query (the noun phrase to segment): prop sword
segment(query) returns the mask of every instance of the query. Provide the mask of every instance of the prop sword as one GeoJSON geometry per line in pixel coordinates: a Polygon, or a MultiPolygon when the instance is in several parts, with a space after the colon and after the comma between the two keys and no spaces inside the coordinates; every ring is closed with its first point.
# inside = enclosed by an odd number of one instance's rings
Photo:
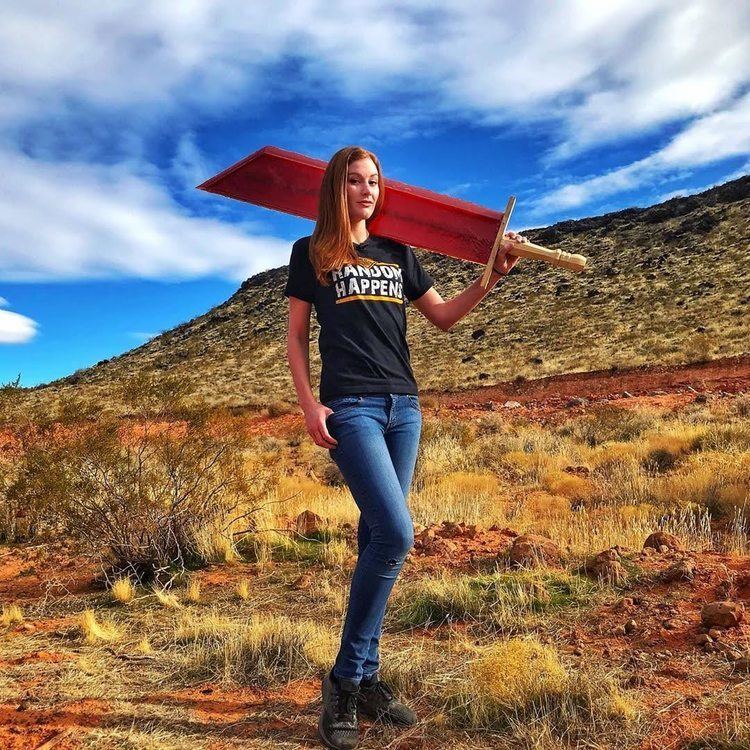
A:
{"type": "MultiPolygon", "coordinates": [[[[473,203],[390,179],[384,179],[385,189],[384,202],[379,215],[367,224],[371,233],[426,250],[485,265],[481,284],[486,288],[500,245],[504,241],[510,245],[509,254],[547,262],[555,266],[574,271],[582,271],[588,261],[584,256],[546,248],[529,242],[523,243],[503,238],[515,203],[515,197],[511,196],[503,213],[473,203]]],[[[327,163],[298,153],[267,145],[239,161],[197,187],[202,190],[314,220],[317,216],[319,190],[327,163]]]]}

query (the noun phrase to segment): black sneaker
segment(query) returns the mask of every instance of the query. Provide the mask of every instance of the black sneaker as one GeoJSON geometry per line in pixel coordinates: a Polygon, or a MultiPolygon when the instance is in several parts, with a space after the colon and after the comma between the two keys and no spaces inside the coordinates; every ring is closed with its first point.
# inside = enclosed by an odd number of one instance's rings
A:
{"type": "Polygon", "coordinates": [[[402,726],[411,726],[417,723],[417,717],[413,710],[396,699],[392,690],[387,683],[375,676],[371,683],[361,680],[357,697],[357,707],[361,714],[370,718],[402,726]]]}
{"type": "Polygon", "coordinates": [[[318,727],[320,736],[327,747],[337,750],[350,750],[358,744],[359,738],[359,725],[357,715],[357,683],[346,679],[334,681],[329,671],[322,679],[322,689],[323,707],[320,715],[318,727]]]}

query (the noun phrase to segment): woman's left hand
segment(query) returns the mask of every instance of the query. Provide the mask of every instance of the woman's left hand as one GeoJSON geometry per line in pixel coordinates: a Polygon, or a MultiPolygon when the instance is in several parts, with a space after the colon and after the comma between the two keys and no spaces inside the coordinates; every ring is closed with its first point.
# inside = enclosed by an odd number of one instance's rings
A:
{"type": "Polygon", "coordinates": [[[527,244],[528,240],[525,236],[511,231],[504,233],[501,245],[495,258],[494,267],[499,272],[506,276],[509,273],[519,260],[519,256],[508,255],[508,251],[514,246],[505,240],[510,240],[527,244]]]}

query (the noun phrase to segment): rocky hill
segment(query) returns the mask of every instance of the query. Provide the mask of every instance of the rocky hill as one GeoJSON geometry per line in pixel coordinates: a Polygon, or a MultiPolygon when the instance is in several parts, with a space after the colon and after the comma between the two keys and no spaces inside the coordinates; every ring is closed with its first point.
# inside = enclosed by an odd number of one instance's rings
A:
{"type": "MultiPolygon", "coordinates": [[[[475,309],[446,334],[430,324],[413,306],[407,308],[411,357],[420,390],[457,390],[522,378],[656,363],[675,364],[750,353],[750,175],[695,195],[677,198],[646,208],[633,208],[523,232],[533,242],[589,257],[589,266],[580,275],[522,259],[509,277],[500,283],[475,309]]],[[[178,373],[194,383],[197,391],[216,404],[253,407],[279,401],[296,401],[286,358],[287,299],[281,295],[288,269],[284,265],[249,277],[226,302],[128,352],[27,392],[32,401],[73,391],[108,402],[112,384],[138,371],[178,373]]],[[[452,298],[481,274],[481,266],[419,250],[420,261],[436,281],[436,288],[444,299],[452,298]]],[[[311,327],[311,368],[315,393],[319,379],[318,328],[314,314],[311,327]]]]}

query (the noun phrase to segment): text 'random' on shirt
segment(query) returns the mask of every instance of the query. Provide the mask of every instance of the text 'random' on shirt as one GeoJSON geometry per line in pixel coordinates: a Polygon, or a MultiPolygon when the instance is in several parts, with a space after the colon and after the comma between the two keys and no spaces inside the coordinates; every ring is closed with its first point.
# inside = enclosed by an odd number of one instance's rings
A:
{"type": "Polygon", "coordinates": [[[339,395],[388,392],[417,394],[418,390],[410,363],[410,354],[406,338],[406,301],[418,299],[434,284],[434,280],[421,266],[411,246],[372,234],[365,242],[354,245],[362,265],[346,264],[328,274],[329,286],[318,283],[309,254],[310,237],[303,237],[294,243],[290,258],[288,279],[283,294],[287,297],[293,296],[313,304],[320,325],[319,344],[322,366],[319,399],[323,402],[339,395]]]}

